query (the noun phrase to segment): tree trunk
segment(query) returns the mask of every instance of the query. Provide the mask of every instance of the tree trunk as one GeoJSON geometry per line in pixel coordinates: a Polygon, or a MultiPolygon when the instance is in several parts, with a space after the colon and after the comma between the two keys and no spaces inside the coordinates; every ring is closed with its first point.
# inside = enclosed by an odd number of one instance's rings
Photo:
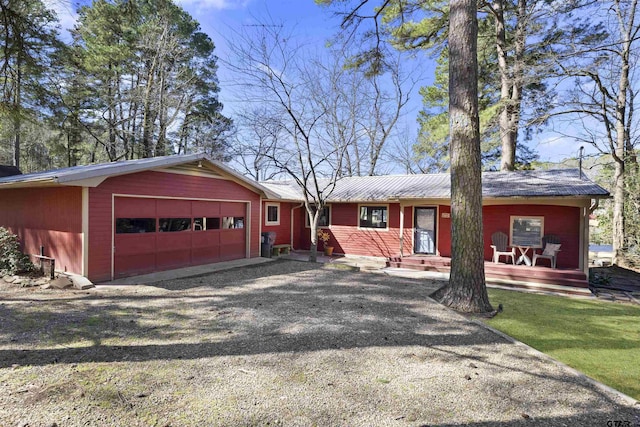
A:
{"type": "Polygon", "coordinates": [[[615,122],[616,137],[614,158],[615,162],[614,181],[614,196],[612,241],[613,257],[612,262],[621,266],[628,266],[628,261],[625,254],[625,220],[624,216],[625,192],[625,167],[626,155],[625,150],[627,145],[626,136],[627,93],[630,87],[629,75],[630,71],[630,58],[632,38],[635,26],[635,16],[637,1],[633,1],[629,7],[628,23],[622,20],[621,6],[617,4],[620,28],[622,29],[623,42],[621,48],[621,63],[622,67],[618,83],[618,92],[616,101],[615,122]]]}
{"type": "Polygon", "coordinates": [[[449,44],[450,55],[449,72],[449,88],[451,179],[451,219],[452,253],[450,282],[435,295],[442,303],[462,312],[486,313],[493,311],[487,295],[484,272],[484,251],[482,221],[482,201],[481,160],[477,90],[477,2],[473,0],[450,0],[450,21],[449,44]]]}
{"type": "Polygon", "coordinates": [[[317,207],[313,210],[309,203],[306,203],[307,214],[309,218],[310,228],[310,239],[311,243],[310,247],[309,260],[311,262],[317,262],[317,250],[318,240],[317,227],[319,216],[319,211],[317,207]]]}
{"type": "MultiPolygon", "coordinates": [[[[22,58],[19,52],[16,59],[15,71],[16,75],[15,84],[13,106],[13,120],[14,142],[13,150],[14,152],[13,164],[16,168],[20,169],[21,141],[21,123],[22,106],[21,102],[22,68],[22,58]]],[[[20,45],[20,51],[22,51],[22,45],[20,45]]],[[[22,41],[21,37],[19,40],[22,41]]]]}

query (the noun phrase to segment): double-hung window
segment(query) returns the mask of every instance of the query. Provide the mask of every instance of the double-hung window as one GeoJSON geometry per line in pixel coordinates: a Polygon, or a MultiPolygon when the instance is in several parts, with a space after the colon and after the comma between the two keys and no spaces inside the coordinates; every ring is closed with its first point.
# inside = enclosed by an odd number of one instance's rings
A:
{"type": "Polygon", "coordinates": [[[265,203],[265,225],[271,226],[280,225],[280,203],[265,203]]]}

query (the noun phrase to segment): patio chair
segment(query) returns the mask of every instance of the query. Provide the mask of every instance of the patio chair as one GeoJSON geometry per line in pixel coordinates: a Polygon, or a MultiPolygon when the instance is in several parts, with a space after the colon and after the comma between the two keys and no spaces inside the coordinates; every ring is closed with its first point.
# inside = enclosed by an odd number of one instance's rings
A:
{"type": "Polygon", "coordinates": [[[508,251],[508,237],[505,233],[501,232],[496,232],[492,234],[491,239],[492,243],[491,247],[493,250],[493,263],[499,263],[499,257],[502,256],[511,257],[512,264],[515,264],[515,248],[513,247],[508,251]]]}
{"type": "Polygon", "coordinates": [[[535,266],[538,258],[549,259],[552,267],[554,269],[556,268],[557,260],[557,255],[560,250],[561,244],[560,240],[557,236],[553,235],[546,235],[542,237],[543,248],[543,252],[539,254],[534,252],[533,256],[532,265],[535,266]]]}

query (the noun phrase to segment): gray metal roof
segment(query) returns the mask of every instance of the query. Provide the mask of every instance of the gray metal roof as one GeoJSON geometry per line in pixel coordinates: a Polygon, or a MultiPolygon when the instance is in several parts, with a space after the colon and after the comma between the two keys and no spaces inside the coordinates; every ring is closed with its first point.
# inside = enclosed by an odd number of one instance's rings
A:
{"type": "Polygon", "coordinates": [[[114,162],[71,167],[60,169],[27,174],[4,177],[0,178],[0,188],[16,188],[30,186],[65,185],[78,185],[95,186],[108,177],[122,175],[149,170],[155,170],[197,162],[206,162],[229,175],[264,193],[269,197],[279,197],[260,184],[242,175],[233,169],[201,153],[185,155],[176,155],[114,162]]]}
{"type": "MultiPolygon", "coordinates": [[[[580,178],[579,169],[559,169],[551,170],[500,172],[486,172],[482,174],[483,188],[483,198],[539,197],[581,197],[596,198],[609,196],[609,192],[584,176],[580,178]]],[[[339,202],[382,201],[401,199],[450,199],[450,176],[447,172],[437,174],[427,174],[347,177],[339,180],[328,201],[339,202]]],[[[266,181],[261,184],[286,200],[302,200],[302,194],[295,181],[266,181]]]]}

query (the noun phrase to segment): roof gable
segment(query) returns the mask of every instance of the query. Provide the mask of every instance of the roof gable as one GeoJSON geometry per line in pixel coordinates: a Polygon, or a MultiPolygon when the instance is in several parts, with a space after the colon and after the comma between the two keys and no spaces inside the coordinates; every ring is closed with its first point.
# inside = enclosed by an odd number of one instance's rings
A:
{"type": "Polygon", "coordinates": [[[80,166],[0,178],[0,189],[8,188],[38,187],[63,185],[68,186],[78,186],[95,187],[108,178],[116,176],[130,174],[145,171],[166,171],[180,173],[193,173],[201,169],[201,175],[232,179],[240,184],[268,197],[278,197],[255,181],[247,178],[220,162],[214,160],[203,154],[198,153],[187,155],[178,155],[131,160],[80,166]]]}

